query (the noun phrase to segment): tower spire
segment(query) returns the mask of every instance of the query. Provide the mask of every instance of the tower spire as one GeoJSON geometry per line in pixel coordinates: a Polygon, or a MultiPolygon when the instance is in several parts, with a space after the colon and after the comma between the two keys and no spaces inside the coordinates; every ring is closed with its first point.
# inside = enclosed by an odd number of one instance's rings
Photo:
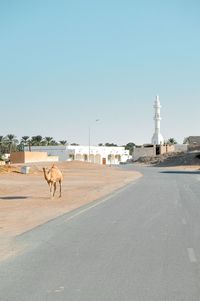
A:
{"type": "Polygon", "coordinates": [[[155,110],[154,120],[155,122],[155,131],[152,138],[152,144],[158,145],[163,144],[164,140],[160,132],[160,120],[161,122],[160,111],[161,107],[159,97],[157,94],[154,104],[154,106],[153,106],[155,110]]]}

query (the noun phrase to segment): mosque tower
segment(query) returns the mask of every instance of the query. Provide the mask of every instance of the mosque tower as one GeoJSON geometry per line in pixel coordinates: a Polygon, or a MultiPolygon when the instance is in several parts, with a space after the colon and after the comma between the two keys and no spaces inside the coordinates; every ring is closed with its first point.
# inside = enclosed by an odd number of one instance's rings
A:
{"type": "Polygon", "coordinates": [[[152,144],[157,145],[163,144],[164,140],[160,132],[160,123],[161,119],[160,114],[161,104],[160,106],[159,96],[156,96],[156,99],[154,103],[155,115],[154,114],[155,126],[155,131],[152,138],[152,144]]]}

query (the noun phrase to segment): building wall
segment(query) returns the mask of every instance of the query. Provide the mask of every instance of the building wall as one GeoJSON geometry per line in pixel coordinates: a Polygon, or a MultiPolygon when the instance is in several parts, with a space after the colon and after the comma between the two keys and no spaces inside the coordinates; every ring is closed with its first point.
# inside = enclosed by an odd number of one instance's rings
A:
{"type": "Polygon", "coordinates": [[[10,162],[13,163],[24,163],[25,161],[25,153],[23,152],[11,152],[10,157],[10,162]]]}
{"type": "Polygon", "coordinates": [[[174,145],[161,145],[160,148],[160,154],[163,154],[173,152],[175,151],[174,145]]]}
{"type": "Polygon", "coordinates": [[[200,150],[200,136],[190,136],[185,138],[183,143],[187,146],[187,150],[190,151],[200,150]]]}
{"type": "Polygon", "coordinates": [[[173,144],[175,145],[162,145],[146,147],[145,146],[139,147],[135,147],[133,151],[133,160],[135,161],[139,159],[140,157],[151,156],[155,156],[157,155],[156,150],[158,147],[158,154],[162,154],[176,152],[186,152],[188,149],[187,145],[173,144]]]}
{"type": "Polygon", "coordinates": [[[177,152],[187,152],[188,150],[188,145],[186,144],[175,144],[174,147],[174,151],[177,152]]]}
{"type": "Polygon", "coordinates": [[[41,162],[46,161],[47,159],[47,153],[45,152],[40,152],[36,153],[30,152],[24,152],[24,154],[25,158],[24,163],[41,162]]]}
{"type": "Polygon", "coordinates": [[[111,164],[113,165],[118,164],[121,162],[126,162],[130,157],[129,152],[127,149],[126,151],[124,147],[114,147],[94,146],[73,146],[69,145],[68,147],[68,151],[73,151],[75,155],[75,159],[77,160],[84,161],[88,161],[92,163],[103,164],[111,164]],[[90,156],[90,161],[89,159],[90,156]]]}
{"type": "Polygon", "coordinates": [[[70,145],[66,146],[38,146],[31,147],[32,154],[34,152],[44,151],[48,153],[48,155],[55,155],[59,157],[59,161],[73,161],[71,160],[85,161],[98,164],[119,164],[120,162],[124,162],[128,160],[130,158],[129,153],[130,152],[123,147],[113,147],[83,146],[75,146],[70,145]]]}
{"type": "Polygon", "coordinates": [[[47,162],[58,162],[59,160],[58,156],[47,156],[46,160],[44,161],[47,162]]]}
{"type": "MultiPolygon", "coordinates": [[[[67,146],[31,146],[31,152],[45,152],[49,155],[47,156],[57,156],[60,158],[57,160],[61,161],[65,161],[69,160],[69,156],[70,152],[67,152],[67,146]]],[[[25,151],[29,150],[28,149],[28,147],[25,147],[25,151]]]]}
{"type": "Polygon", "coordinates": [[[188,149],[188,151],[200,151],[200,145],[187,145],[188,149]]]}
{"type": "Polygon", "coordinates": [[[46,152],[12,152],[10,156],[10,159],[11,163],[26,163],[43,162],[54,161],[58,161],[58,157],[54,156],[50,157],[49,158],[46,152]]]}
{"type": "Polygon", "coordinates": [[[132,156],[134,161],[138,160],[141,157],[152,156],[156,156],[156,150],[155,146],[150,147],[146,147],[142,146],[140,147],[134,147],[133,153],[132,156]]]}

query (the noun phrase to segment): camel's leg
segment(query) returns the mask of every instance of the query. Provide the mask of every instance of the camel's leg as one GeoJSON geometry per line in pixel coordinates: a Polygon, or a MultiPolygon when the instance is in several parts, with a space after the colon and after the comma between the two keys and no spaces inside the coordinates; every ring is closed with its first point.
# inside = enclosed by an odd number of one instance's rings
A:
{"type": "Polygon", "coordinates": [[[51,182],[49,183],[50,191],[50,196],[51,200],[53,196],[52,193],[52,189],[53,183],[51,182]]]}
{"type": "Polygon", "coordinates": [[[54,185],[53,197],[54,197],[56,190],[56,183],[55,181],[53,185],[54,185]]]}
{"type": "Polygon", "coordinates": [[[60,193],[59,197],[61,197],[61,190],[62,192],[61,183],[62,185],[61,181],[62,180],[59,181],[60,187],[60,193]]]}

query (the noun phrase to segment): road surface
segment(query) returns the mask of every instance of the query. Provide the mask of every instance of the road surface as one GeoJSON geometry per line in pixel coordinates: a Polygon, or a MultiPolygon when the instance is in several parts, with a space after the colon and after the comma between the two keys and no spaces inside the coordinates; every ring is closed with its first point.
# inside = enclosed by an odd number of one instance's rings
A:
{"type": "MultiPolygon", "coordinates": [[[[142,167],[136,168],[144,174],[142,178],[108,197],[90,204],[47,223],[18,237],[16,243],[28,246],[22,254],[0,264],[0,301],[7,301],[113,301],[185,301],[200,301],[200,172],[173,171],[160,168],[142,167]]],[[[136,169],[135,165],[127,165],[122,168],[136,169]]]]}

